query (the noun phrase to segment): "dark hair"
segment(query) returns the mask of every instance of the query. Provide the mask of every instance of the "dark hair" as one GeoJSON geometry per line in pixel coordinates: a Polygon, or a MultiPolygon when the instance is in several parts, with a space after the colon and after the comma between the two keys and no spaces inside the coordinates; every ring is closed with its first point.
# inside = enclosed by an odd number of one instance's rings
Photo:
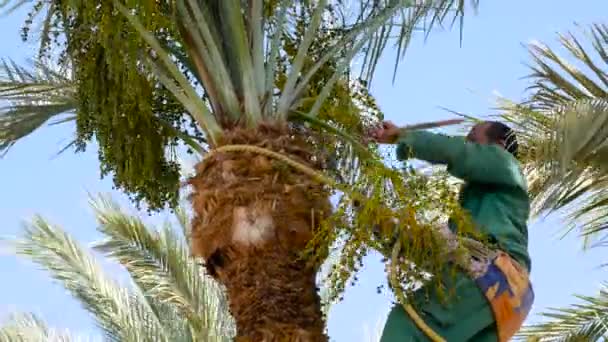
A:
{"type": "Polygon", "coordinates": [[[495,142],[504,141],[506,150],[514,156],[517,157],[518,151],[518,144],[516,135],[514,131],[509,127],[503,123],[496,121],[489,121],[488,123],[489,125],[486,131],[487,136],[491,141],[495,142]]]}

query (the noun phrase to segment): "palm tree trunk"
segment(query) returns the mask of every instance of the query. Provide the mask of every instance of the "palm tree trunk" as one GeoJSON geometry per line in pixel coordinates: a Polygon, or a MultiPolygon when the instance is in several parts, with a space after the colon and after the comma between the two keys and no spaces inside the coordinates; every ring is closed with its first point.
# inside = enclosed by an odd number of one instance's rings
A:
{"type": "MultiPolygon", "coordinates": [[[[315,280],[319,265],[302,260],[300,255],[312,238],[314,231],[331,210],[328,190],[322,185],[277,161],[249,152],[217,153],[196,166],[196,174],[190,181],[194,191],[190,199],[196,214],[192,226],[193,252],[204,259],[208,272],[227,287],[231,311],[237,323],[237,341],[327,341],[319,297],[315,280]]],[[[254,130],[237,129],[227,133],[220,145],[241,144],[255,145],[281,153],[313,168],[320,168],[319,161],[315,161],[305,137],[294,133],[284,124],[265,123],[254,130]]]]}

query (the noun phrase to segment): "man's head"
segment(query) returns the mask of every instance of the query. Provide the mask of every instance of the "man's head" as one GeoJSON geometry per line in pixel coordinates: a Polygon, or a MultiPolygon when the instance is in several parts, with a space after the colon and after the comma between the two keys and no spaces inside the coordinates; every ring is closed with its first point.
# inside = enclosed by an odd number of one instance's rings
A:
{"type": "Polygon", "coordinates": [[[467,136],[467,140],[481,144],[496,144],[502,146],[509,152],[515,156],[517,156],[518,148],[518,144],[516,136],[512,129],[502,123],[494,121],[487,121],[477,124],[472,128],[467,136]]]}

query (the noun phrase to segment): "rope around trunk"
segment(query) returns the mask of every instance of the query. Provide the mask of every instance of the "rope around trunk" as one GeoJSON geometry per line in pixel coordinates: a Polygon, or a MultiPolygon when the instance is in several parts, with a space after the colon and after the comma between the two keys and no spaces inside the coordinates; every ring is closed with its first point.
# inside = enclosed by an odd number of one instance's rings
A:
{"type": "Polygon", "coordinates": [[[323,183],[333,186],[339,187],[339,184],[330,178],[306,165],[277,152],[264,148],[252,145],[235,144],[233,145],[226,145],[210,150],[203,158],[203,160],[209,159],[218,153],[227,152],[251,152],[266,156],[283,162],[297,170],[323,183]]]}
{"type": "MultiPolygon", "coordinates": [[[[277,152],[258,146],[239,144],[221,146],[209,151],[203,158],[203,161],[223,152],[251,152],[278,160],[307,175],[314,179],[347,193],[355,200],[364,201],[366,197],[342,186],[334,180],[306,165],[277,152]]],[[[411,305],[406,303],[407,301],[398,285],[397,276],[395,271],[401,247],[401,243],[396,243],[392,253],[391,266],[389,273],[392,284],[398,298],[407,313],[414,322],[429,339],[434,342],[445,342],[445,340],[426,324],[411,305]]],[[[488,256],[488,249],[481,242],[468,238],[463,238],[462,242],[467,248],[471,256],[484,257],[488,256]]]]}

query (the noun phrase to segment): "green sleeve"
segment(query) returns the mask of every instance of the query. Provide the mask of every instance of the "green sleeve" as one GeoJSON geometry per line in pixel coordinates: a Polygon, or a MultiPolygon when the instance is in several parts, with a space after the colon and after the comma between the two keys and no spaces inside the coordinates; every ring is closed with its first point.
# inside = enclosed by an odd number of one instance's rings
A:
{"type": "Polygon", "coordinates": [[[453,137],[422,131],[413,131],[405,134],[398,140],[397,151],[397,159],[405,160],[411,157],[435,164],[442,164],[447,165],[447,169],[450,174],[465,181],[519,187],[525,189],[526,185],[516,159],[509,153],[499,146],[478,144],[469,142],[463,137],[453,137]]]}

